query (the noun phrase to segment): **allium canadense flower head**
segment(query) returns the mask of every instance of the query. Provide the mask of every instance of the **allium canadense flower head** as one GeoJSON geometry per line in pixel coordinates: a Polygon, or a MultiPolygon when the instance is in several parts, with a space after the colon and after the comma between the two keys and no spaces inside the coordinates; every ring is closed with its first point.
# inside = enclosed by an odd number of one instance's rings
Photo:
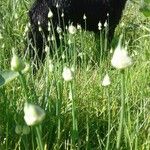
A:
{"type": "Polygon", "coordinates": [[[51,59],[48,61],[49,72],[51,72],[51,74],[54,70],[54,66],[51,59]]]}
{"type": "Polygon", "coordinates": [[[131,65],[132,65],[132,60],[128,55],[127,48],[122,47],[121,42],[122,38],[120,35],[120,39],[116,48],[114,52],[113,56],[111,60],[111,64],[114,68],[119,69],[124,69],[131,65]]]}
{"type": "Polygon", "coordinates": [[[30,126],[36,125],[40,123],[42,123],[43,119],[44,121],[45,115],[46,115],[44,110],[40,107],[36,105],[28,103],[25,103],[24,108],[24,119],[27,125],[30,126]]]}
{"type": "Polygon", "coordinates": [[[56,29],[58,34],[60,34],[62,31],[61,26],[60,28],[58,25],[56,29]]]}
{"type": "Polygon", "coordinates": [[[64,67],[62,75],[64,80],[67,81],[71,81],[73,78],[73,74],[70,68],[66,67],[64,67]]]}
{"type": "Polygon", "coordinates": [[[25,70],[25,62],[20,59],[16,54],[14,49],[12,49],[13,56],[11,60],[11,70],[18,72],[21,72],[24,68],[25,70]]]}
{"type": "Polygon", "coordinates": [[[75,34],[77,31],[76,27],[72,25],[71,24],[68,28],[69,33],[71,34],[75,34]]]}
{"type": "Polygon", "coordinates": [[[49,8],[48,17],[48,18],[52,18],[53,17],[53,13],[49,8]]]}
{"type": "Polygon", "coordinates": [[[87,18],[85,14],[83,16],[84,21],[85,20],[87,19],[87,18]]]}
{"type": "Polygon", "coordinates": [[[110,77],[109,78],[108,74],[106,74],[103,79],[102,82],[102,86],[106,86],[105,87],[110,85],[111,84],[110,77]]]}

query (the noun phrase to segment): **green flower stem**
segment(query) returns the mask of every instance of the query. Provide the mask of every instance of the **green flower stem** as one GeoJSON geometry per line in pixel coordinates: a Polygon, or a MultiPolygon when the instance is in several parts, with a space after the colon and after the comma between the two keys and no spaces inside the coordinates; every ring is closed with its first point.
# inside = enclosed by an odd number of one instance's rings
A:
{"type": "Polygon", "coordinates": [[[106,93],[108,101],[108,133],[106,146],[106,150],[109,150],[110,139],[111,125],[111,106],[110,101],[111,103],[110,99],[109,90],[106,86],[106,93]]]}
{"type": "Polygon", "coordinates": [[[25,150],[29,150],[28,145],[29,141],[28,143],[27,135],[23,135],[22,141],[23,141],[24,146],[25,150]]]}
{"type": "Polygon", "coordinates": [[[105,57],[107,52],[108,46],[108,38],[107,40],[108,30],[109,30],[108,27],[109,26],[105,27],[105,31],[103,32],[105,32],[104,41],[104,48],[102,56],[102,60],[104,60],[104,55],[105,57]]]}
{"type": "Polygon", "coordinates": [[[39,150],[44,150],[44,147],[42,141],[41,132],[40,125],[39,125],[34,128],[36,128],[37,138],[37,143],[39,150]]]}
{"type": "Polygon", "coordinates": [[[58,143],[57,141],[59,147],[59,142],[61,133],[61,129],[60,116],[61,102],[62,93],[61,88],[61,84],[59,81],[57,84],[57,95],[56,108],[56,115],[58,119],[57,122],[58,120],[57,124],[57,128],[58,132],[57,130],[58,138],[57,136],[58,141],[58,143]]]}
{"type": "Polygon", "coordinates": [[[120,122],[118,131],[117,140],[117,149],[120,150],[121,137],[122,137],[123,132],[124,128],[123,130],[124,120],[124,116],[125,102],[125,74],[124,70],[122,70],[121,75],[121,107],[120,118],[120,122]]]}
{"type": "Polygon", "coordinates": [[[86,150],[89,150],[89,117],[87,113],[86,118],[86,129],[87,127],[86,132],[86,150]]]}
{"type": "Polygon", "coordinates": [[[72,118],[73,128],[72,135],[73,149],[75,149],[75,145],[78,138],[78,130],[77,121],[76,112],[76,108],[75,104],[73,91],[72,82],[70,82],[69,85],[70,90],[72,97],[71,101],[72,99],[72,118]]]}
{"type": "Polygon", "coordinates": [[[100,50],[100,62],[99,60],[100,64],[99,64],[100,66],[102,62],[103,52],[103,43],[102,34],[103,34],[101,30],[100,30],[99,34],[99,38],[100,50]]]}
{"type": "Polygon", "coordinates": [[[6,136],[5,147],[6,150],[8,149],[9,142],[8,144],[9,132],[9,114],[8,110],[9,106],[9,101],[6,94],[5,88],[1,88],[3,89],[0,89],[0,97],[1,99],[0,100],[4,100],[2,99],[6,100],[3,102],[5,103],[4,106],[5,104],[4,108],[5,114],[4,112],[5,117],[6,121],[5,119],[6,124],[5,129],[6,131],[5,132],[6,136]]]}
{"type": "Polygon", "coordinates": [[[26,100],[27,101],[28,101],[29,95],[29,91],[27,85],[26,80],[23,74],[21,73],[23,72],[19,72],[20,78],[19,78],[22,86],[23,86],[25,96],[26,100]]]}
{"type": "Polygon", "coordinates": [[[34,129],[35,128],[31,127],[31,136],[32,146],[32,150],[36,149],[35,148],[34,141],[34,129]]]}

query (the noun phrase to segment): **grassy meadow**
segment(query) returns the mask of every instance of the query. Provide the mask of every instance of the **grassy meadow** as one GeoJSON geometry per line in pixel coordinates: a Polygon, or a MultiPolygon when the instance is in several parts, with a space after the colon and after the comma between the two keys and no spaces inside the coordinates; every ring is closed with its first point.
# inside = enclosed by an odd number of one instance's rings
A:
{"type": "MultiPolygon", "coordinates": [[[[94,33],[88,32],[78,28],[75,34],[66,33],[64,40],[61,40],[59,49],[55,44],[55,39],[50,38],[54,52],[53,58],[49,53],[49,49],[45,49],[47,54],[44,63],[39,62],[40,67],[35,74],[33,73],[34,61],[29,59],[28,53],[24,53],[25,45],[27,38],[26,28],[28,24],[27,12],[33,1],[25,0],[2,0],[0,3],[1,8],[0,11],[0,74],[11,70],[12,48],[23,62],[27,62],[30,66],[29,70],[25,73],[20,72],[15,79],[0,87],[0,150],[69,150],[73,149],[84,150],[150,150],[150,19],[145,17],[139,10],[138,4],[129,1],[126,6],[122,19],[116,30],[114,39],[111,49],[108,45],[106,36],[102,39],[101,33],[96,39],[94,33]],[[116,69],[111,65],[111,61],[118,39],[121,34],[123,34],[122,45],[127,48],[129,55],[132,59],[132,65],[122,70],[116,69]],[[35,125],[27,126],[24,117],[24,105],[26,102],[37,105],[44,110],[46,115],[44,120],[35,125]],[[64,67],[70,68],[71,78],[69,81],[65,81],[62,74],[64,67]],[[111,82],[106,86],[103,85],[103,79],[107,73],[111,82]]],[[[107,26],[105,29],[107,33],[107,26]]]]}

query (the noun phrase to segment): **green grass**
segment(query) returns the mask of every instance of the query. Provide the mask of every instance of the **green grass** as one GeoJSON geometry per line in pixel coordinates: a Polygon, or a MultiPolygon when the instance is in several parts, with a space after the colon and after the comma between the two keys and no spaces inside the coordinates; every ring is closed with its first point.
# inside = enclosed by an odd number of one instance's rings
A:
{"type": "MultiPolygon", "coordinates": [[[[133,60],[133,65],[125,69],[123,75],[120,70],[112,69],[111,62],[112,53],[108,53],[108,56],[102,57],[100,54],[100,48],[105,50],[106,44],[98,48],[98,41],[96,41],[93,33],[85,32],[79,32],[71,38],[69,34],[66,35],[67,42],[70,37],[74,43],[68,45],[68,42],[59,48],[65,54],[69,52],[69,58],[65,60],[56,57],[51,60],[54,66],[53,72],[49,72],[49,63],[50,56],[47,55],[45,63],[41,64],[41,68],[37,71],[36,75],[32,75],[32,62],[26,59],[31,65],[30,69],[27,73],[22,75],[0,88],[0,150],[15,149],[34,149],[32,150],[41,149],[39,144],[44,145],[45,150],[54,149],[78,149],[97,150],[102,149],[115,150],[118,142],[119,150],[150,150],[150,27],[150,19],[144,17],[138,10],[138,5],[129,2],[124,12],[124,16],[116,30],[114,44],[114,46],[120,34],[123,34],[123,44],[127,45],[128,51],[133,60]],[[18,134],[15,131],[17,125],[25,126],[23,107],[26,101],[38,105],[46,111],[46,117],[39,126],[30,127],[30,133],[26,135],[22,133],[18,134]],[[64,66],[74,67],[73,80],[69,82],[65,82],[62,77],[62,71],[64,66]],[[112,83],[107,87],[103,87],[101,84],[106,73],[108,73],[112,83]],[[120,114],[122,110],[122,106],[124,107],[122,119],[120,114]],[[118,130],[122,121],[121,131],[118,130]],[[77,52],[79,52],[81,57],[79,62],[79,57],[77,52]],[[71,92],[72,97],[69,96],[71,92]],[[38,133],[36,129],[40,130],[38,133]]],[[[0,18],[2,20],[0,24],[0,32],[2,36],[0,40],[0,71],[10,70],[10,63],[12,55],[12,48],[14,48],[20,57],[24,59],[24,42],[26,39],[24,32],[27,21],[27,7],[32,3],[28,0],[18,1],[3,0],[1,3],[0,18]]]]}

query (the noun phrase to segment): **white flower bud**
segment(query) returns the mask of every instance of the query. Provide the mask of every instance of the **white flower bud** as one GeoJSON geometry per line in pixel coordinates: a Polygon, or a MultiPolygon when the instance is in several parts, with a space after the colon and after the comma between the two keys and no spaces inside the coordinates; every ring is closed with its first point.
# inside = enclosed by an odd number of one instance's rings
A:
{"type": "Polygon", "coordinates": [[[62,59],[65,59],[65,54],[63,52],[62,57],[62,59]]]}
{"type": "Polygon", "coordinates": [[[52,18],[53,16],[53,14],[51,10],[49,8],[48,17],[48,18],[52,18]]]}
{"type": "Polygon", "coordinates": [[[28,126],[32,126],[40,123],[44,120],[45,116],[46,115],[44,110],[38,106],[33,104],[27,103],[25,103],[24,110],[24,119],[25,121],[28,126]]]}
{"type": "Polygon", "coordinates": [[[47,41],[50,41],[51,40],[50,36],[48,36],[47,41]]]}
{"type": "Polygon", "coordinates": [[[71,24],[68,28],[69,33],[71,34],[75,34],[77,30],[75,29],[77,28],[72,25],[71,24]]]}
{"type": "Polygon", "coordinates": [[[87,19],[87,18],[85,14],[83,16],[84,21],[85,20],[87,19]]]}
{"type": "Polygon", "coordinates": [[[57,8],[59,8],[59,4],[57,2],[56,7],[57,8]]]}
{"type": "Polygon", "coordinates": [[[105,21],[104,25],[105,29],[108,25],[107,21],[105,21]]]}
{"type": "Polygon", "coordinates": [[[64,13],[62,13],[61,15],[62,19],[64,17],[64,13]]]}
{"type": "Polygon", "coordinates": [[[11,60],[11,70],[18,72],[22,71],[25,67],[25,64],[15,53],[13,48],[12,53],[13,51],[13,56],[11,60]]]}
{"type": "Polygon", "coordinates": [[[68,42],[69,45],[73,44],[72,43],[71,39],[69,39],[68,42]]]}
{"type": "Polygon", "coordinates": [[[39,20],[38,21],[38,26],[42,25],[41,24],[39,20]]]}
{"type": "Polygon", "coordinates": [[[100,21],[98,24],[98,30],[101,30],[102,29],[102,25],[100,21]]]}
{"type": "Polygon", "coordinates": [[[121,43],[120,40],[114,52],[111,62],[111,64],[114,68],[119,69],[123,69],[131,65],[132,65],[132,59],[128,56],[128,52],[127,52],[126,48],[121,47],[121,43]]]}
{"type": "Polygon", "coordinates": [[[57,29],[56,29],[58,34],[60,34],[62,31],[62,29],[58,26],[57,25],[57,29]]]}
{"type": "Polygon", "coordinates": [[[79,30],[83,29],[81,27],[81,25],[77,24],[77,29],[79,30]]]}
{"type": "Polygon", "coordinates": [[[64,67],[62,75],[64,80],[67,81],[71,81],[73,79],[73,75],[71,69],[67,67],[64,67]]]}
{"type": "Polygon", "coordinates": [[[109,77],[107,73],[104,77],[104,79],[102,81],[102,86],[107,86],[111,84],[110,78],[109,77]]]}
{"type": "Polygon", "coordinates": [[[54,66],[51,59],[50,61],[49,59],[49,65],[48,63],[49,68],[49,72],[53,72],[54,68],[54,66]]]}
{"type": "Polygon", "coordinates": [[[55,41],[55,36],[53,34],[51,37],[51,41],[55,41]]]}
{"type": "Polygon", "coordinates": [[[49,48],[50,49],[48,45],[45,46],[45,51],[46,53],[49,52],[49,48]]]}
{"type": "Polygon", "coordinates": [[[39,30],[41,33],[42,29],[41,26],[39,26],[39,30]]]}

